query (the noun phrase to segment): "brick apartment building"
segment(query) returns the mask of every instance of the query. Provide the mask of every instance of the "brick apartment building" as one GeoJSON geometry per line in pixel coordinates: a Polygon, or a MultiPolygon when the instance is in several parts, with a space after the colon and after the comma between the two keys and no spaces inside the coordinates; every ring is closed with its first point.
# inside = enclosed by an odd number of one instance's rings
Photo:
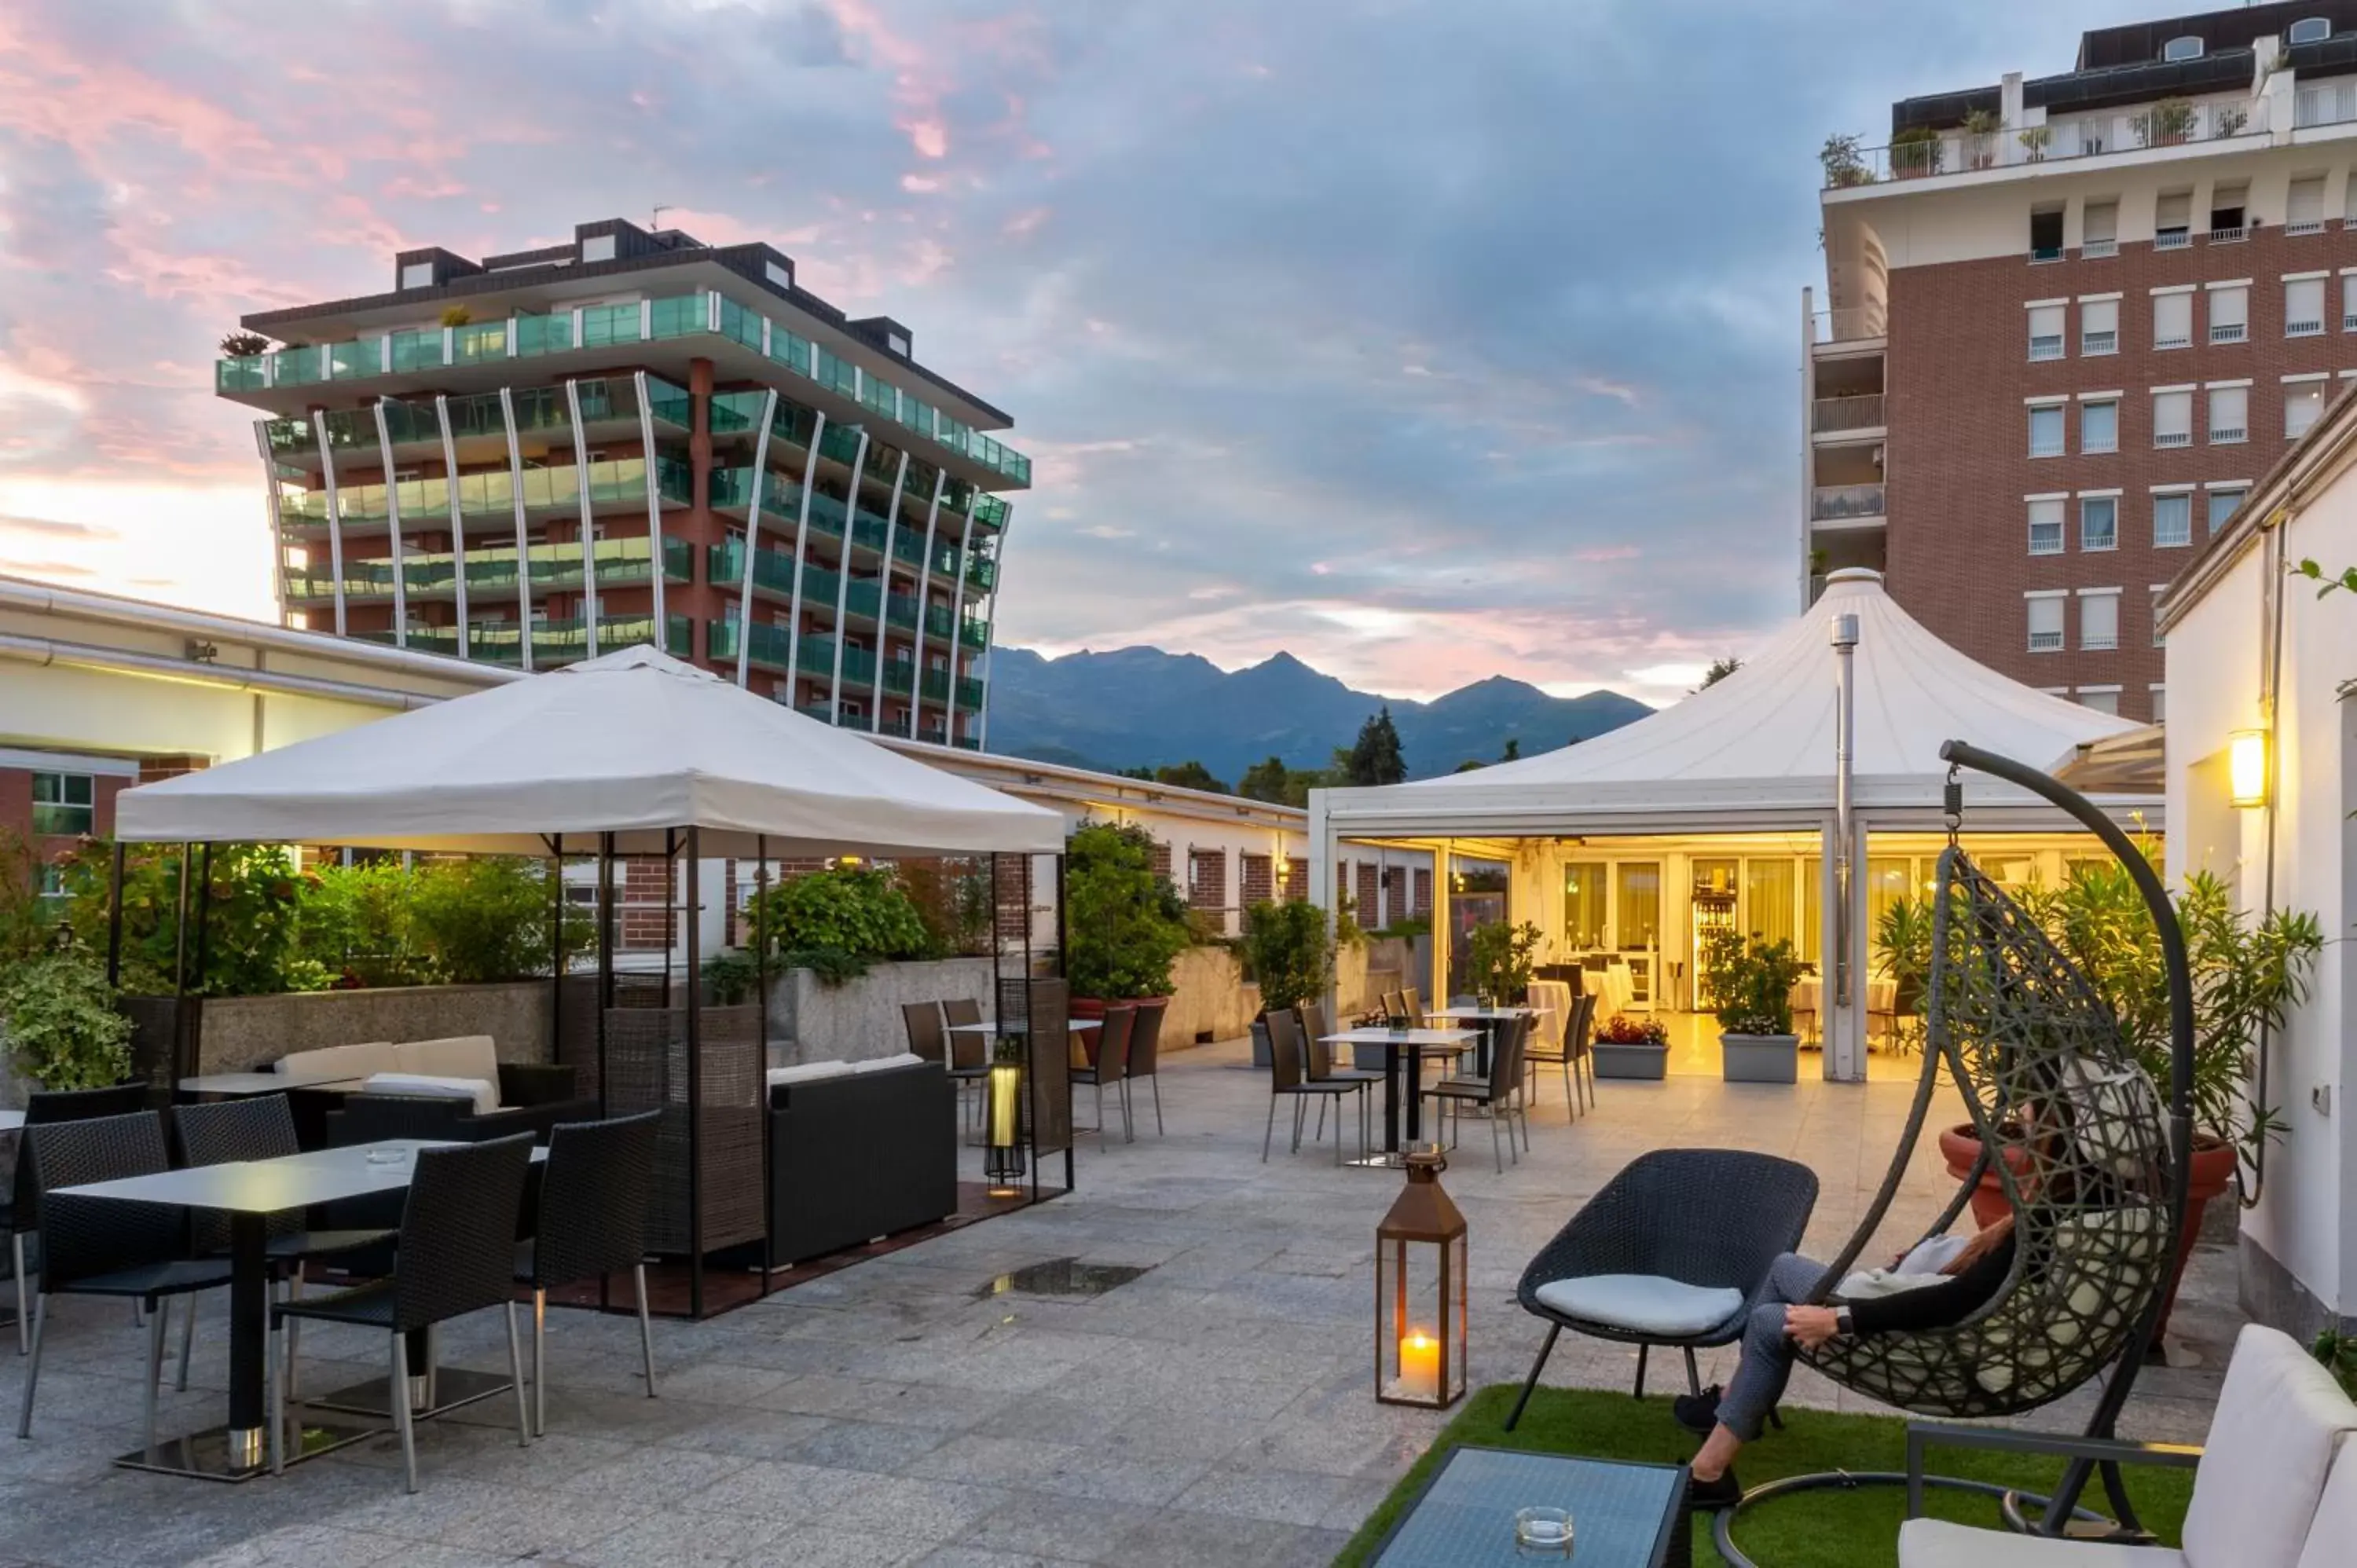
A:
{"type": "Polygon", "coordinates": [[[1825,308],[1804,290],[1803,594],[1812,600],[1829,570],[1872,566],[1908,611],[1970,656],[2025,682],[2137,719],[2166,714],[2153,599],[2357,369],[2357,0],[2302,0],[2088,31],[2071,71],[1896,102],[1888,147],[1827,149],[1822,206],[1826,262],[1825,308]]]}

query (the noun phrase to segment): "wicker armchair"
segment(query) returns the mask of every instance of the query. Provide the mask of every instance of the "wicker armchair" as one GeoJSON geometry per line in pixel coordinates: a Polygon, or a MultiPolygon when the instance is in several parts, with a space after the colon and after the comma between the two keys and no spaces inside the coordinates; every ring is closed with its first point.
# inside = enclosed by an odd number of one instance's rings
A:
{"type": "Polygon", "coordinates": [[[1525,1310],[1549,1323],[1548,1333],[1506,1427],[1516,1425],[1562,1329],[1640,1347],[1634,1393],[1642,1397],[1648,1351],[1652,1345],[1676,1346],[1684,1352],[1689,1390],[1701,1390],[1693,1351],[1736,1342],[1775,1258],[1798,1247],[1818,1196],[1818,1178],[1807,1166],[1775,1156],[1737,1150],[1671,1149],[1648,1152],[1620,1171],[1530,1262],[1518,1286],[1517,1298],[1525,1310]]]}

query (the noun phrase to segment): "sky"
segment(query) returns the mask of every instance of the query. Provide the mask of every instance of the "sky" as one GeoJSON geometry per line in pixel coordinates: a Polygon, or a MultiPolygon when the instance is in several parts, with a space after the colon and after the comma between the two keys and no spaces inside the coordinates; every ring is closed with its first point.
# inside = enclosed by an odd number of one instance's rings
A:
{"type": "Polygon", "coordinates": [[[1566,695],[1604,684],[1659,702],[1797,609],[1800,289],[1821,281],[1814,152],[1830,131],[1885,140],[1893,98],[2067,69],[2080,27],[2163,14],[2147,3],[1909,7],[1827,0],[0,0],[0,572],[268,618],[270,549],[250,413],[211,395],[213,343],[246,312],[389,289],[394,251],[435,243],[470,256],[568,240],[576,221],[651,214],[711,243],[768,240],[796,259],[799,281],[853,315],[888,314],[913,328],[918,359],[1015,416],[1005,438],[1036,463],[1006,542],[999,640],[1054,653],[1148,643],[1236,668],[1285,650],[1361,689],[1426,697],[1501,672],[1566,695]]]}

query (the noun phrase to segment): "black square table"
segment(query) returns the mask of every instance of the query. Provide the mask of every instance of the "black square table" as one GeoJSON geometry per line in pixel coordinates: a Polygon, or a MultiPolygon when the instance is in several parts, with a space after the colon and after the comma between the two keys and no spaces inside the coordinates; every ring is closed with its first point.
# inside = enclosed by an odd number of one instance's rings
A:
{"type": "Polygon", "coordinates": [[[1683,1466],[1640,1464],[1465,1445],[1451,1452],[1371,1559],[1374,1568],[1527,1568],[1548,1561],[1567,1562],[1575,1568],[1689,1568],[1692,1527],[1684,1505],[1688,1470],[1683,1466]],[[1536,1506],[1563,1508],[1572,1514],[1575,1550],[1568,1558],[1519,1554],[1512,1522],[1519,1509],[1536,1506]]]}

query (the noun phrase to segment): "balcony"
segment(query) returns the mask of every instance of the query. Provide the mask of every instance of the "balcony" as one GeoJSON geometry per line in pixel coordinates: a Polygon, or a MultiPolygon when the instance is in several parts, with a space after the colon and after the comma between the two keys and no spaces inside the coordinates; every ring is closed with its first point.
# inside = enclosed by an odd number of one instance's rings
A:
{"type": "MultiPolygon", "coordinates": [[[[2143,111],[2110,111],[2049,121],[2041,127],[1978,133],[1951,130],[1875,148],[1833,145],[1822,156],[1823,188],[1830,190],[2033,165],[2046,165],[2143,149],[2263,137],[2269,133],[2270,104],[2266,98],[2240,98],[2179,102],[2165,112],[2157,105],[2143,111]]],[[[2343,106],[2339,96],[2309,98],[2317,90],[2304,89],[2296,100],[2296,124],[2307,125],[2311,113],[2337,113],[2343,106]]],[[[2352,102],[2341,119],[2357,119],[2357,102],[2352,102]]]]}
{"type": "MultiPolygon", "coordinates": [[[[438,478],[401,481],[390,489],[382,482],[339,485],[337,497],[343,523],[385,521],[393,504],[404,520],[429,527],[447,522],[450,509],[451,483],[438,478]]],[[[645,509],[648,468],[643,457],[606,460],[588,466],[588,494],[593,505],[645,509]]],[[[583,491],[576,465],[523,470],[522,497],[525,510],[578,511],[583,491]]],[[[458,477],[457,496],[462,515],[513,516],[518,495],[511,472],[505,468],[458,477]]],[[[282,490],[279,513],[283,525],[325,524],[328,520],[328,495],[324,489],[282,490]]],[[[656,466],[657,490],[662,502],[686,507],[692,500],[692,473],[685,459],[659,456],[656,466]]]]}
{"type": "Polygon", "coordinates": [[[1810,319],[1812,345],[1821,347],[1878,340],[1887,336],[1887,316],[1883,306],[1876,305],[1866,306],[1838,307],[1813,312],[1810,319]]]}
{"type": "MultiPolygon", "coordinates": [[[[600,588],[641,585],[651,581],[650,541],[641,535],[593,542],[597,583],[600,588]]],[[[516,552],[512,544],[470,548],[464,557],[468,593],[490,598],[513,597],[517,591],[516,552]]],[[[526,560],[534,594],[580,587],[584,576],[579,545],[576,542],[531,545],[526,560]]],[[[403,564],[404,595],[413,598],[455,598],[457,558],[449,552],[405,553],[403,564]]],[[[393,567],[389,560],[346,562],[343,577],[346,599],[390,598],[393,594],[393,567]]],[[[334,598],[335,580],[329,575],[290,571],[285,581],[289,600],[325,601],[334,598]]],[[[666,581],[684,584],[693,581],[693,547],[686,540],[664,539],[666,581]]]]}
{"type": "Polygon", "coordinates": [[[1030,486],[1030,460],[1013,449],[957,422],[884,377],[868,374],[727,297],[700,292],[585,308],[580,311],[404,331],[338,342],[291,347],[271,354],[217,360],[216,392],[224,395],[392,375],[421,375],[436,370],[639,343],[720,338],[766,356],[792,373],[856,403],[867,413],[962,455],[1017,488],[1030,486]]]}
{"type": "MultiPolygon", "coordinates": [[[[789,668],[791,636],[788,628],[760,622],[752,622],[746,643],[748,662],[782,672],[789,668]]],[[[734,660],[738,655],[738,635],[744,625],[736,619],[718,619],[706,622],[707,656],[716,661],[734,660]]]]}
{"type": "Polygon", "coordinates": [[[1885,396],[1878,393],[1815,399],[1813,405],[1813,431],[1819,435],[1879,429],[1885,425],[1885,396]]]}
{"type": "Polygon", "coordinates": [[[1876,483],[1816,487],[1812,494],[1812,521],[1832,522],[1878,518],[1886,514],[1885,484],[1876,483]]]}
{"type": "MultiPolygon", "coordinates": [[[[708,496],[712,509],[737,515],[749,515],[754,490],[755,473],[750,466],[711,470],[708,496]]],[[[781,521],[789,526],[800,516],[802,487],[774,470],[764,470],[760,477],[760,510],[772,528],[781,521]]]]}
{"type": "MultiPolygon", "coordinates": [[[[534,667],[544,669],[587,657],[587,640],[585,621],[576,618],[533,622],[530,629],[534,667]]],[[[520,666],[524,628],[519,621],[474,620],[468,624],[469,655],[478,660],[520,666]]],[[[598,652],[610,652],[653,640],[654,622],[651,615],[600,619],[597,640],[598,652]]],[[[406,628],[406,646],[413,650],[456,655],[457,628],[412,623],[406,628]]],[[[693,622],[689,616],[669,615],[668,651],[684,659],[692,653],[693,622]]],[[[390,628],[353,632],[354,639],[393,646],[396,636],[390,628]]]]}

